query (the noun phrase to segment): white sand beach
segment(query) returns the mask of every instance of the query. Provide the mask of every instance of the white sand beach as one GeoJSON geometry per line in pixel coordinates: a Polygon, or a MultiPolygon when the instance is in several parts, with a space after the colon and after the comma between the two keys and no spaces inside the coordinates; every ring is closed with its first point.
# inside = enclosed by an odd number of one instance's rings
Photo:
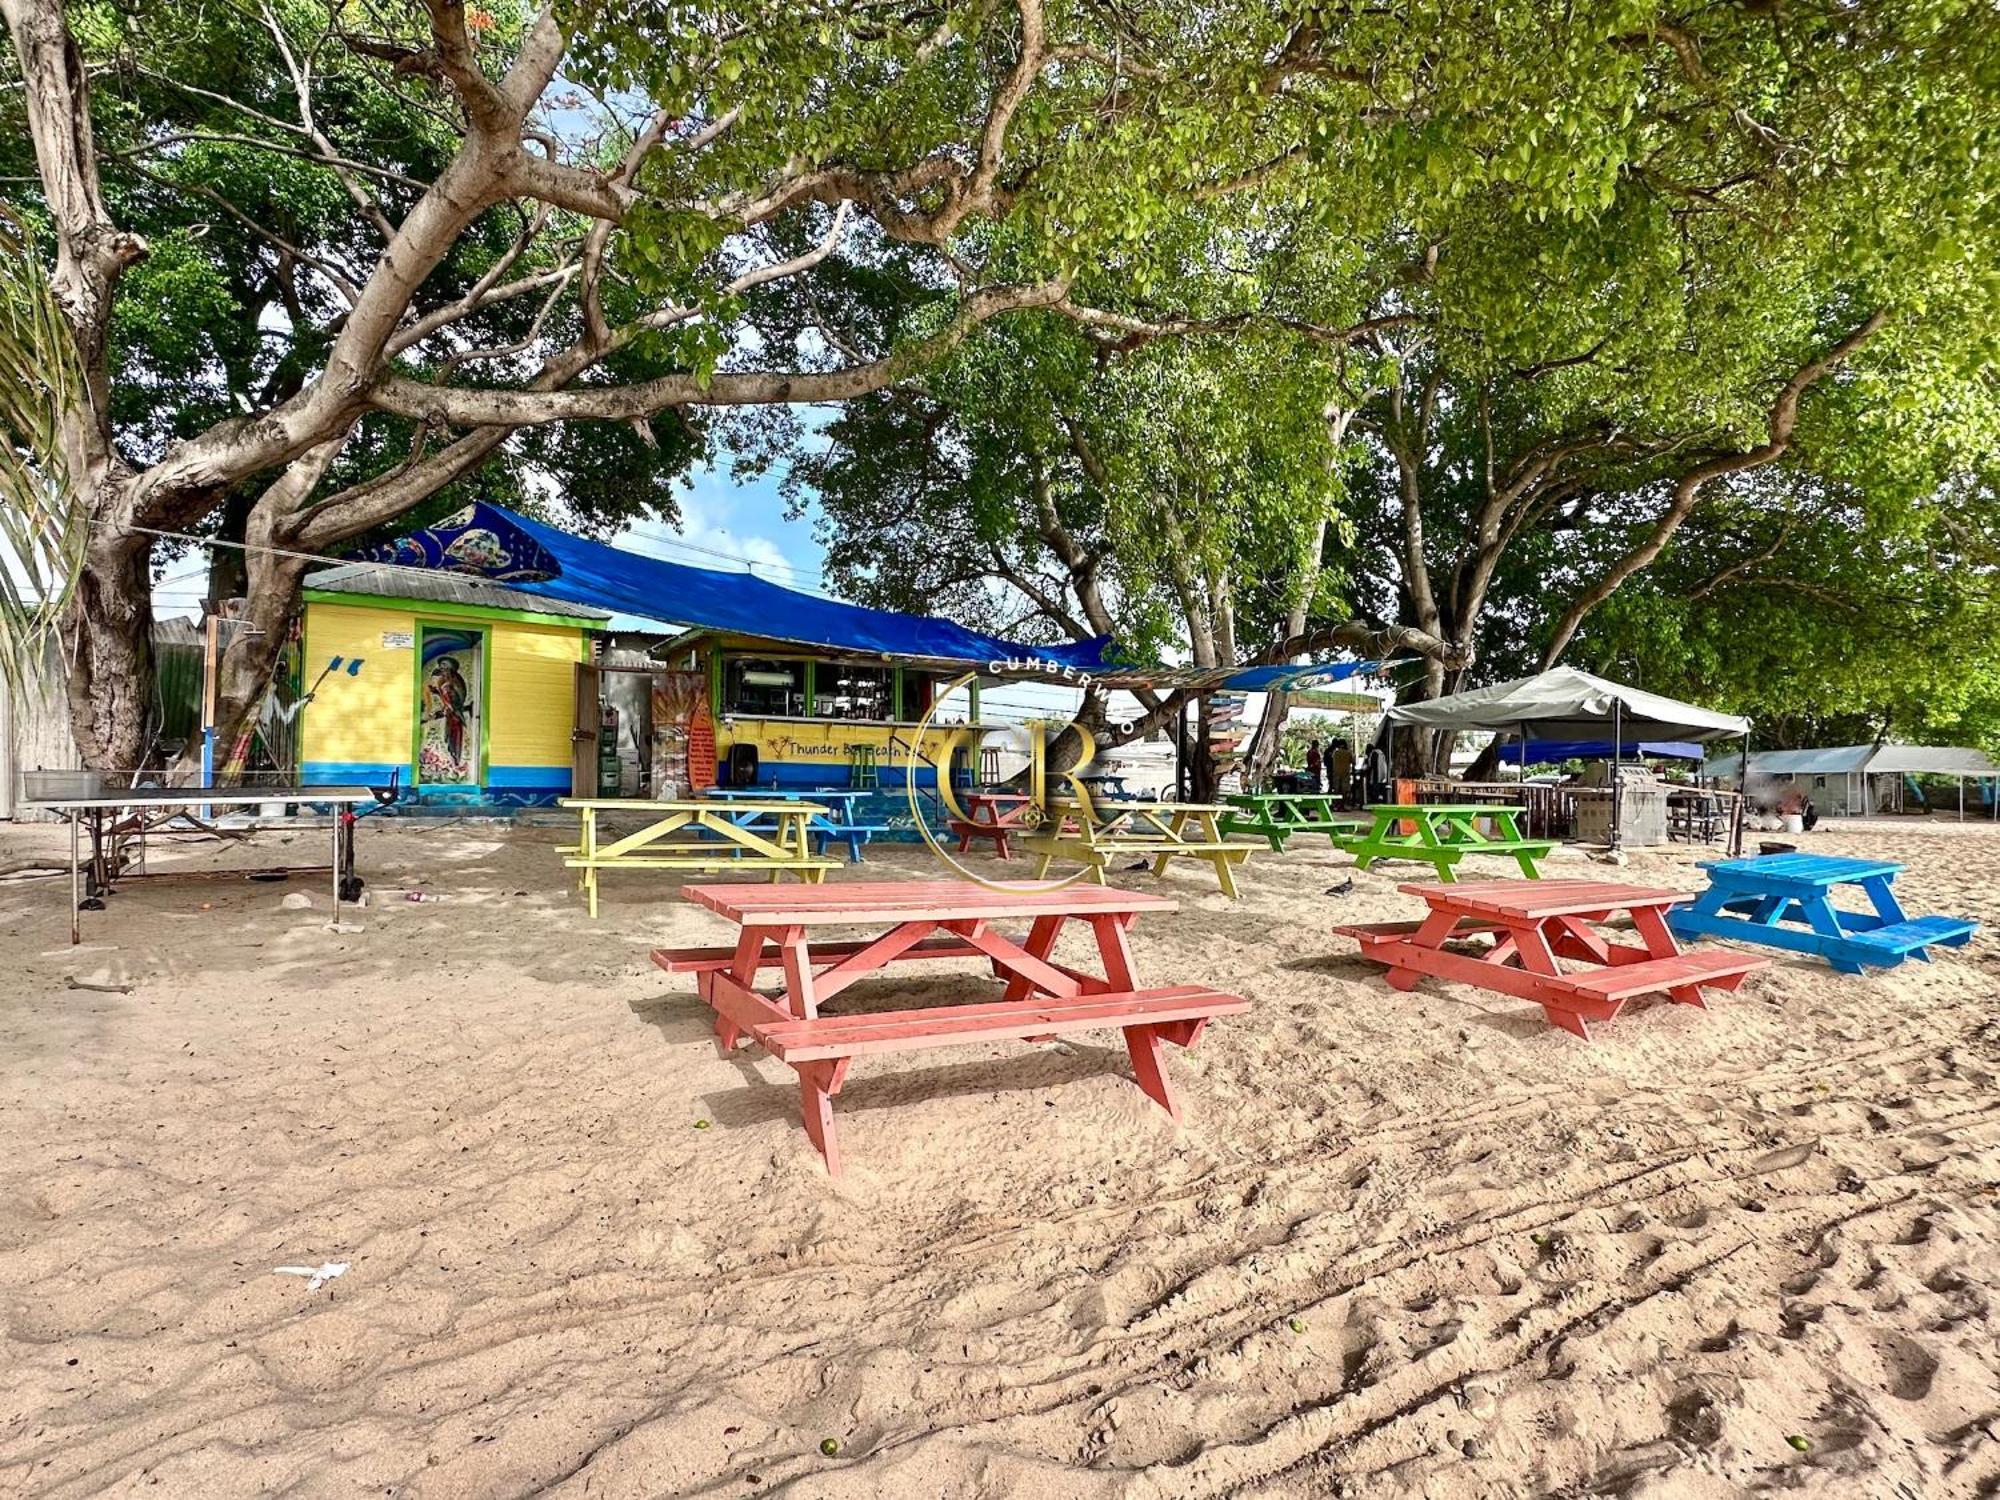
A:
{"type": "MultiPolygon", "coordinates": [[[[0,895],[0,1493],[16,1496],[1140,1496],[1983,1496],[2000,1486],[2000,829],[1911,822],[1823,828],[1810,849],[1904,859],[1904,904],[1986,922],[1972,946],[1863,980],[1784,960],[1703,1011],[1642,1002],[1580,1044],[1529,1005],[1439,982],[1395,993],[1331,925],[1411,915],[1412,865],[1351,874],[1349,860],[1306,842],[1249,860],[1236,904],[1201,869],[1125,878],[1181,902],[1134,929],[1145,983],[1208,982],[1254,1002],[1169,1061],[1188,1117],[1180,1130],[1133,1085],[1117,1034],[860,1059],[838,1104],[847,1171],[831,1181],[800,1130],[791,1071],[751,1050],[721,1059],[692,984],[651,966],[649,947],[726,937],[664,877],[606,875],[602,917],[589,921],[552,854],[560,829],[372,823],[362,829],[363,931],[331,933],[321,883],[133,886],[67,945],[64,880],[10,880],[0,895]],[[348,1265],[318,1290],[278,1266],[348,1265]]],[[[877,1007],[953,976],[970,997],[991,983],[957,961],[852,990],[838,1003],[877,1007]]],[[[1617,878],[1696,889],[1693,851],[1638,854],[1617,878]]],[[[930,874],[923,850],[877,848],[841,881],[930,874]]],[[[57,829],[0,829],[0,864],[67,848],[57,829]]],[[[1566,849],[1550,873],[1605,874],[1566,849]]]]}

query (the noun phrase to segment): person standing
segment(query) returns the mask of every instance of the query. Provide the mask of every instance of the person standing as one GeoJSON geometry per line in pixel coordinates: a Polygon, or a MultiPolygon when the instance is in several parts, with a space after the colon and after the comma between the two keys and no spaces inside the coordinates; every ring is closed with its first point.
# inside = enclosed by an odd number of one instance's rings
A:
{"type": "Polygon", "coordinates": [[[1327,780],[1327,791],[1345,800],[1349,798],[1352,791],[1354,759],[1352,750],[1345,741],[1333,743],[1333,748],[1326,758],[1327,780]]]}
{"type": "Polygon", "coordinates": [[[1309,789],[1316,793],[1321,790],[1323,758],[1319,742],[1315,739],[1308,742],[1305,761],[1306,777],[1309,789]]]}

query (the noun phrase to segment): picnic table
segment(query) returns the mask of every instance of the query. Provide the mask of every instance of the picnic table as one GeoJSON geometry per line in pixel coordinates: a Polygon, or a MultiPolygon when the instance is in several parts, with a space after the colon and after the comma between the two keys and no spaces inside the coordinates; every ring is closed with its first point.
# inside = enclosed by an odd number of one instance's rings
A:
{"type": "Polygon", "coordinates": [[[1248,857],[1254,846],[1225,837],[1218,821],[1231,810],[1226,805],[1131,799],[1100,803],[1080,798],[1049,800],[1043,829],[1020,840],[1024,848],[1041,856],[1035,878],[1044,877],[1056,858],[1087,864],[1091,879],[1102,886],[1110,860],[1133,855],[1151,860],[1154,875],[1163,875],[1173,859],[1182,858],[1204,861],[1212,865],[1222,891],[1233,899],[1239,895],[1233,868],[1248,857]]]}
{"type": "Polygon", "coordinates": [[[1303,833],[1327,834],[1331,839],[1356,836],[1364,832],[1372,821],[1367,814],[1340,811],[1336,794],[1329,793],[1268,792],[1227,794],[1223,800],[1232,807],[1221,828],[1225,835],[1246,835],[1265,838],[1274,852],[1282,852],[1288,837],[1303,833]]]}
{"type": "MultiPolygon", "coordinates": [[[[397,778],[382,787],[344,785],[208,787],[113,786],[96,772],[25,772],[26,808],[62,814],[70,829],[70,942],[80,944],[82,911],[100,911],[119,885],[131,880],[228,876],[251,879],[329,873],[332,921],[339,922],[341,902],[356,902],[364,887],[355,861],[355,826],[358,818],[398,800],[397,778]],[[222,828],[209,823],[213,810],[228,807],[255,809],[268,804],[329,807],[329,864],[322,866],[286,866],[259,871],[150,870],[146,858],[150,836],[178,822],[209,836],[234,842],[248,839],[257,828],[222,828]],[[79,834],[87,829],[88,851],[80,849],[79,834]]],[[[292,831],[303,826],[285,819],[270,826],[292,831]]]]}
{"type": "Polygon", "coordinates": [[[1388,965],[1388,983],[1409,991],[1425,976],[1454,980],[1539,1003],[1549,1020],[1588,1041],[1590,1022],[1610,1020],[1634,996],[1664,991],[1674,1002],[1702,1007],[1701,986],[1732,990],[1769,961],[1716,949],[1682,950],[1667,923],[1667,912],[1682,895],[1672,890],[1579,880],[1544,880],[1531,883],[1511,879],[1460,884],[1405,884],[1398,889],[1424,899],[1430,911],[1422,921],[1340,925],[1333,930],[1359,939],[1364,957],[1388,965]],[[1593,928],[1620,912],[1628,913],[1639,944],[1612,942],[1593,928]],[[1467,938],[1491,942],[1482,953],[1455,951],[1467,938]],[[1586,966],[1580,973],[1563,969],[1562,959],[1586,966]]]}
{"type": "Polygon", "coordinates": [[[1035,825],[1030,821],[1034,816],[1032,799],[1024,794],[983,792],[967,794],[964,798],[966,817],[950,819],[948,826],[958,837],[959,853],[968,853],[974,838],[993,841],[998,859],[1011,860],[1010,835],[1031,830],[1035,825]]]}
{"type": "Polygon", "coordinates": [[[831,1106],[855,1056],[939,1046],[1045,1039],[1077,1030],[1121,1029],[1139,1086],[1176,1121],[1181,1113],[1163,1062],[1162,1043],[1191,1047],[1212,1017],[1245,1011],[1249,1002],[1196,984],[1140,989],[1126,935],[1140,913],[1176,909],[1167,897],[1106,888],[1043,886],[1000,889],[965,880],[872,882],[802,889],[740,884],[693,886],[683,894],[735,924],[739,935],[732,946],[655,950],[653,960],[671,973],[694,973],[699,995],[715,1012],[716,1038],[727,1054],[746,1034],[798,1074],[804,1128],[833,1175],[841,1170],[831,1106]],[[828,1015],[822,1008],[848,987],[897,961],[983,959],[1004,987],[1000,1001],[828,1015]],[[1071,967],[1050,956],[1069,921],[1085,922],[1095,937],[1102,974],[1071,967]],[[861,927],[876,933],[860,940],[824,941],[828,927],[861,927]],[[779,969],[783,983],[768,993],[755,988],[760,969],[779,969]],[[1026,937],[1004,936],[993,923],[1027,920],[1026,937]]]}
{"type": "Polygon", "coordinates": [[[603,869],[675,869],[711,872],[768,872],[773,883],[789,872],[810,883],[819,883],[836,862],[813,855],[808,843],[811,819],[826,809],[807,802],[720,803],[708,800],[569,799],[558,804],[580,813],[579,844],[559,848],[566,867],[580,870],[579,887],[586,895],[590,917],[597,916],[598,874],[603,869]],[[651,819],[641,829],[601,841],[599,824],[600,813],[635,813],[651,819]],[[769,828],[752,827],[745,813],[769,814],[769,828]]]}
{"type": "Polygon", "coordinates": [[[830,839],[847,843],[850,863],[862,862],[861,846],[869,841],[873,834],[886,831],[886,825],[863,824],[856,810],[859,803],[872,794],[865,789],[841,788],[784,789],[714,787],[704,793],[708,797],[737,805],[741,812],[738,825],[769,830],[771,825],[766,814],[753,806],[778,801],[798,803],[809,802],[827,809],[811,818],[810,827],[815,853],[823,854],[830,839]]]}
{"type": "Polygon", "coordinates": [[[1702,863],[1711,883],[1692,904],[1672,911],[1667,921],[1676,933],[1713,936],[1819,956],[1840,972],[1860,975],[1865,967],[1890,968],[1911,957],[1926,961],[1931,946],[1965,946],[1979,925],[1973,920],[1942,916],[1908,917],[1891,887],[1904,865],[1895,862],[1789,853],[1702,863]],[[1832,895],[1841,886],[1858,886],[1873,910],[1864,912],[1836,908],[1832,895]]]}
{"type": "Polygon", "coordinates": [[[1538,863],[1554,846],[1553,840],[1523,838],[1518,822],[1523,810],[1519,805],[1494,803],[1373,804],[1366,809],[1372,820],[1367,830],[1356,835],[1331,834],[1334,845],[1355,856],[1356,868],[1365,870],[1378,859],[1414,860],[1433,864],[1440,882],[1455,881],[1454,867],[1467,854],[1512,855],[1527,879],[1540,879],[1538,863]],[[1495,834],[1488,834],[1478,827],[1482,819],[1494,825],[1495,834]],[[1401,831],[1406,823],[1412,831],[1401,831]]]}
{"type": "Polygon", "coordinates": [[[1135,795],[1129,790],[1126,779],[1122,774],[1106,772],[1094,772],[1076,775],[1075,779],[1083,784],[1091,797],[1109,800],[1122,800],[1135,795]]]}

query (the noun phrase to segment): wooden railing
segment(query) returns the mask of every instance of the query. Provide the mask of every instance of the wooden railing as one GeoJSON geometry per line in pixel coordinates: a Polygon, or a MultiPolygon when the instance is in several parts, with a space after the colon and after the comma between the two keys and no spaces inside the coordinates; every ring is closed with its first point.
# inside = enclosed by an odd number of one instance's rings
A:
{"type": "MultiPolygon", "coordinates": [[[[1424,803],[1485,802],[1523,806],[1523,832],[1526,837],[1568,839],[1575,837],[1576,787],[1516,782],[1471,782],[1429,777],[1417,783],[1417,800],[1424,803]]],[[[1741,795],[1732,791],[1669,784],[1668,838],[1727,843],[1732,849],[1740,846],[1743,805],[1741,795]],[[1710,800],[1714,811],[1706,814],[1690,804],[1697,798],[1710,800]]]]}

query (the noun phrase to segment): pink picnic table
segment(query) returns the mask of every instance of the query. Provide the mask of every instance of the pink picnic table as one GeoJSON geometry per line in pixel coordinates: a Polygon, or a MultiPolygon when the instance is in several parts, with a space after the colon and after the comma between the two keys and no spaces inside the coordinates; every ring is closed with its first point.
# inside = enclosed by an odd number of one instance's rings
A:
{"type": "Polygon", "coordinates": [[[737,925],[734,946],[655,950],[653,960],[669,972],[692,972],[725,1054],[747,1035],[798,1073],[804,1126],[832,1174],[841,1170],[831,1106],[856,1055],[1013,1039],[1044,1040],[1072,1030],[1121,1029],[1139,1086],[1177,1120],[1180,1108],[1163,1064],[1162,1043],[1192,1046],[1211,1017],[1247,1010],[1247,1001],[1198,985],[1140,988],[1127,937],[1140,913],[1176,910],[1169,897],[1093,886],[1036,884],[1002,890],[972,881],[928,880],[789,887],[760,884],[690,884],[683,895],[737,925]],[[999,1002],[951,1003],[884,1011],[826,1014],[822,1007],[847,988],[895,961],[980,958],[1004,987],[999,1002]],[[1094,938],[1101,974],[1069,966],[1051,957],[1059,936],[1069,922],[1085,923],[1094,938]],[[828,928],[874,928],[876,935],[859,939],[829,939],[828,928]],[[783,983],[766,992],[754,987],[761,969],[778,969],[783,983]],[[996,924],[1027,921],[1026,935],[1012,937],[996,924]]]}
{"type": "Polygon", "coordinates": [[[997,857],[1003,860],[1011,859],[1010,834],[1032,831],[1033,802],[1027,795],[999,793],[970,793],[965,796],[966,817],[950,819],[949,827],[958,837],[959,853],[969,852],[973,838],[990,839],[994,844],[997,857]]]}
{"type": "Polygon", "coordinates": [[[1703,1007],[1702,985],[1731,991],[1767,961],[1717,949],[1683,950],[1667,924],[1667,911],[1686,896],[1673,890],[1592,881],[1547,879],[1401,885],[1399,890],[1422,898],[1431,910],[1421,921],[1340,925],[1333,930],[1358,938],[1365,958],[1388,965],[1388,983],[1409,991],[1425,976],[1445,978],[1536,1002],[1550,1021],[1587,1040],[1589,1022],[1612,1020],[1630,998],[1661,991],[1675,1002],[1703,1007]],[[1620,912],[1628,914],[1638,943],[1614,942],[1594,928],[1620,912]],[[1457,952],[1446,946],[1468,939],[1491,939],[1491,946],[1481,953],[1457,952]]]}

